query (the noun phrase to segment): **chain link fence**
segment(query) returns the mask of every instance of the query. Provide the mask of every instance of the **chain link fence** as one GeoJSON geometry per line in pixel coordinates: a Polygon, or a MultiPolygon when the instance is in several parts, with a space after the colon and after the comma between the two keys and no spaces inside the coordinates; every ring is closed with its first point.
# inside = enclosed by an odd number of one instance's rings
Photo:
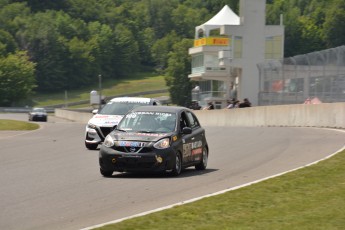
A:
{"type": "Polygon", "coordinates": [[[271,60],[258,64],[260,81],[259,90],[259,105],[301,104],[314,99],[325,103],[338,102],[345,102],[345,46],[333,48],[287,58],[280,61],[276,60],[271,60]]]}

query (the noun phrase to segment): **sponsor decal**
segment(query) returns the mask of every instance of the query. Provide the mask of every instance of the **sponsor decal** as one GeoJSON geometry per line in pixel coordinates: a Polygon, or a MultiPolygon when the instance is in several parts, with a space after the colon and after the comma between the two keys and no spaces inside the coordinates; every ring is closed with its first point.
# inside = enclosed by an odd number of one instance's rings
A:
{"type": "Polygon", "coordinates": [[[117,121],[105,121],[104,124],[117,124],[119,122],[117,121]]]}
{"type": "Polygon", "coordinates": [[[144,147],[145,145],[145,143],[143,142],[139,142],[123,141],[119,141],[118,144],[118,146],[125,147],[129,147],[133,148],[138,147],[144,147]]]}
{"type": "Polygon", "coordinates": [[[150,115],[154,116],[153,115],[157,116],[168,117],[172,116],[174,114],[169,113],[159,112],[148,112],[142,111],[144,112],[134,112],[126,115],[126,118],[134,118],[138,115],[150,115]]]}
{"type": "Polygon", "coordinates": [[[117,121],[121,120],[123,116],[115,115],[95,115],[94,118],[101,119],[105,120],[105,122],[117,121]]]}
{"type": "Polygon", "coordinates": [[[138,135],[143,136],[165,136],[164,132],[163,134],[157,133],[138,133],[138,135]]]}
{"type": "Polygon", "coordinates": [[[190,143],[188,144],[183,144],[183,158],[187,158],[191,156],[191,145],[190,143]]]}
{"type": "Polygon", "coordinates": [[[123,154],[122,156],[121,154],[121,158],[141,158],[141,156],[140,155],[132,154],[123,154]]]}
{"type": "Polygon", "coordinates": [[[198,149],[193,149],[192,151],[192,155],[201,154],[202,152],[202,148],[196,148],[198,149]]]}
{"type": "Polygon", "coordinates": [[[126,117],[127,118],[135,118],[137,116],[136,113],[129,113],[131,114],[127,114],[126,117]]]}
{"type": "Polygon", "coordinates": [[[155,137],[164,136],[167,134],[163,133],[135,133],[135,135],[132,133],[121,133],[121,135],[126,136],[124,135],[131,136],[153,136],[155,137]]]}
{"type": "Polygon", "coordinates": [[[156,112],[155,111],[155,115],[166,117],[169,117],[173,115],[170,113],[156,112]]]}
{"type": "Polygon", "coordinates": [[[221,45],[222,46],[227,45],[231,45],[231,39],[227,38],[211,37],[206,37],[208,38],[203,38],[195,40],[194,41],[194,47],[205,46],[205,45],[212,46],[217,46],[221,45]]]}
{"type": "Polygon", "coordinates": [[[201,154],[202,154],[202,141],[196,141],[191,143],[185,144],[183,144],[183,158],[187,161],[192,161],[201,154]]]}
{"type": "Polygon", "coordinates": [[[109,115],[96,115],[95,118],[109,118],[109,115]]]}
{"type": "Polygon", "coordinates": [[[192,145],[192,149],[194,149],[198,148],[202,146],[202,141],[195,141],[197,142],[192,142],[191,145],[192,145]]]}

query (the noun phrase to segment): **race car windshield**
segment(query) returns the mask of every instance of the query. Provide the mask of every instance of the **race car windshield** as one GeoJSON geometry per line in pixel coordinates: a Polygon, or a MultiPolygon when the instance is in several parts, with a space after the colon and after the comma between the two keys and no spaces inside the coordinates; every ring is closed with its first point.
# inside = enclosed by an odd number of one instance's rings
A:
{"type": "Polygon", "coordinates": [[[129,132],[155,133],[167,133],[172,132],[176,130],[176,114],[172,113],[158,112],[134,112],[126,115],[122,120],[118,126],[117,129],[125,130],[129,132]]]}
{"type": "Polygon", "coordinates": [[[140,106],[147,105],[147,103],[141,103],[123,102],[109,102],[104,106],[98,114],[109,115],[124,115],[129,111],[136,107],[140,106]]]}
{"type": "Polygon", "coordinates": [[[33,112],[38,112],[45,113],[46,112],[45,109],[39,108],[35,108],[34,107],[33,112]]]}

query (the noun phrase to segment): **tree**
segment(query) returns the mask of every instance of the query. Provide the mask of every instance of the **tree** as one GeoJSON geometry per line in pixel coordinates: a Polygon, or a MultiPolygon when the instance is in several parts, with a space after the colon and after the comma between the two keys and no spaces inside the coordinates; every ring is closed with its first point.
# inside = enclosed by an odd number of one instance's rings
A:
{"type": "Polygon", "coordinates": [[[115,29],[116,50],[114,50],[113,59],[112,58],[113,64],[118,68],[114,69],[116,75],[122,77],[127,74],[135,72],[138,68],[140,64],[140,59],[138,56],[139,50],[138,43],[135,39],[133,33],[122,24],[118,24],[115,29]]]}
{"type": "Polygon", "coordinates": [[[318,27],[312,17],[302,16],[298,19],[301,24],[301,42],[304,44],[308,44],[308,46],[302,46],[300,52],[301,53],[308,53],[321,50],[326,48],[325,43],[322,38],[322,31],[320,27],[318,27]]]}
{"type": "Polygon", "coordinates": [[[190,72],[191,63],[191,59],[188,53],[188,49],[192,46],[193,42],[191,39],[184,39],[174,44],[172,52],[169,53],[168,66],[166,72],[166,82],[169,89],[170,96],[172,103],[183,106],[188,106],[191,101],[191,96],[192,84],[188,76],[190,72]]]}
{"type": "Polygon", "coordinates": [[[166,34],[170,33],[174,23],[171,16],[173,9],[177,7],[179,1],[175,0],[150,0],[149,2],[149,6],[150,22],[149,26],[152,27],[155,32],[156,36],[156,39],[160,39],[164,37],[166,34]]]}
{"type": "Polygon", "coordinates": [[[195,28],[195,26],[199,25],[205,22],[205,19],[208,12],[205,8],[199,8],[195,9],[186,7],[188,6],[182,5],[180,4],[177,8],[172,11],[172,20],[174,21],[174,25],[173,29],[179,36],[189,38],[194,38],[195,28]]]}
{"type": "Polygon", "coordinates": [[[158,70],[163,70],[167,67],[168,63],[168,55],[170,51],[171,51],[174,44],[180,39],[175,32],[176,31],[172,31],[163,38],[156,41],[153,46],[151,50],[152,50],[152,55],[153,59],[155,62],[158,70]]]}
{"type": "Polygon", "coordinates": [[[14,54],[10,54],[5,57],[0,57],[0,106],[8,106],[15,105],[19,101],[28,97],[32,92],[35,87],[35,64],[29,61],[29,57],[27,56],[26,52],[21,51],[14,54]]]}
{"type": "Polygon", "coordinates": [[[92,62],[92,67],[93,65],[92,71],[96,71],[89,77],[93,78],[101,74],[103,77],[103,79],[115,77],[115,69],[116,63],[113,63],[113,57],[118,54],[115,53],[116,47],[116,40],[114,39],[115,35],[114,31],[108,25],[97,22],[92,22],[88,24],[89,38],[87,43],[93,49],[90,49],[90,55],[92,55],[94,59],[92,62]]]}
{"type": "MultiPolygon", "coordinates": [[[[106,17],[108,13],[108,12],[112,10],[114,6],[114,3],[112,3],[112,0],[101,0],[103,1],[95,0],[65,0],[66,7],[65,12],[72,16],[74,18],[78,18],[86,22],[98,21],[103,22],[105,16],[106,17]]],[[[41,1],[39,2],[43,2],[45,1],[41,1]]]]}
{"type": "Polygon", "coordinates": [[[326,19],[324,25],[324,31],[323,31],[325,42],[327,43],[328,47],[333,47],[340,46],[345,44],[345,4],[344,0],[335,0],[328,11],[327,12],[326,19]]]}
{"type": "Polygon", "coordinates": [[[37,63],[36,72],[36,77],[38,85],[37,89],[42,92],[45,91],[56,91],[59,89],[65,89],[65,85],[68,80],[68,76],[66,76],[66,71],[64,64],[66,52],[66,48],[62,45],[55,21],[57,12],[53,11],[47,11],[43,13],[37,13],[28,18],[24,26],[16,33],[20,41],[20,48],[23,49],[28,50],[28,54],[33,61],[37,63]]]}
{"type": "Polygon", "coordinates": [[[14,53],[17,48],[17,45],[14,39],[11,34],[6,31],[0,29],[0,55],[2,54],[4,55],[8,53],[14,53]]]}
{"type": "Polygon", "coordinates": [[[26,6],[26,3],[11,3],[13,4],[8,4],[1,6],[1,3],[0,6],[0,29],[2,29],[8,32],[14,37],[20,26],[23,21],[25,21],[26,17],[31,14],[30,13],[30,9],[26,6]]]}
{"type": "Polygon", "coordinates": [[[31,10],[35,12],[39,11],[50,10],[60,10],[65,9],[67,5],[65,0],[43,0],[45,1],[39,0],[12,0],[12,2],[27,2],[27,4],[31,9],[31,10]]]}
{"type": "Polygon", "coordinates": [[[93,50],[97,49],[98,45],[96,41],[92,40],[86,42],[75,37],[74,38],[66,42],[68,49],[69,56],[68,57],[69,62],[68,66],[65,66],[66,71],[66,75],[69,77],[64,86],[65,89],[70,89],[70,88],[74,89],[79,88],[82,86],[90,84],[90,82],[95,82],[96,77],[99,73],[98,70],[99,70],[97,65],[95,65],[95,58],[92,54],[93,50]]]}

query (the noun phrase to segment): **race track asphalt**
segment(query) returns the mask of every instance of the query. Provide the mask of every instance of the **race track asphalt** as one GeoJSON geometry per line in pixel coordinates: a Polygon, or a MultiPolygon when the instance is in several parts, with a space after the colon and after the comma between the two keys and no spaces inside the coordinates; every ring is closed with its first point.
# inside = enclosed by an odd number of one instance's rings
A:
{"type": "MultiPolygon", "coordinates": [[[[192,168],[185,170],[180,177],[169,177],[162,175],[115,173],[112,178],[104,178],[99,174],[98,157],[98,151],[87,150],[84,146],[84,136],[85,124],[70,121],[49,116],[47,122],[39,122],[41,128],[37,130],[28,132],[14,132],[0,131],[0,229],[14,230],[37,229],[79,229],[180,202],[243,184],[299,167],[323,158],[335,152],[343,147],[345,143],[345,133],[328,129],[272,127],[206,127],[206,135],[210,148],[209,163],[206,171],[197,171],[192,168]]],[[[0,119],[10,119],[27,120],[27,114],[0,114],[0,119]]]]}

